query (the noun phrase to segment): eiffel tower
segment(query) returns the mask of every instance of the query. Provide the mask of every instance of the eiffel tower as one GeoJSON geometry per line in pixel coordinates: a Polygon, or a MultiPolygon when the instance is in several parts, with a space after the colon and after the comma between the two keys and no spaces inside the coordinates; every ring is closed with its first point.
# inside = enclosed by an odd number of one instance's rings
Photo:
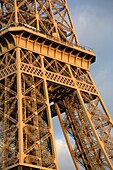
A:
{"type": "Polygon", "coordinates": [[[82,166],[87,170],[113,170],[113,122],[94,83],[90,73],[90,65],[95,62],[96,56],[92,50],[81,47],[78,42],[68,8],[66,0],[0,0],[0,170],[59,170],[58,165],[52,121],[53,117],[58,116],[72,159],[77,170],[82,166]]]}

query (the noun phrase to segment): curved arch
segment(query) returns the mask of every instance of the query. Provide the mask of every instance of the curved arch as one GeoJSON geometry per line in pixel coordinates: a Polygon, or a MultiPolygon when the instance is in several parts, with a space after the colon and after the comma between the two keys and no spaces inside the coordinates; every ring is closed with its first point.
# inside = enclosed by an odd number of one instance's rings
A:
{"type": "Polygon", "coordinates": [[[5,39],[6,39],[9,45],[9,49],[15,46],[15,40],[13,35],[9,32],[9,33],[5,35],[5,39]]]}
{"type": "Polygon", "coordinates": [[[8,49],[8,45],[6,40],[4,36],[2,36],[0,42],[0,43],[2,46],[3,52],[7,51],[8,49]]]}
{"type": "Polygon", "coordinates": [[[0,39],[0,53],[3,53],[9,50],[15,46],[15,40],[12,34],[11,33],[7,33],[9,34],[2,35],[0,39]]]}
{"type": "Polygon", "coordinates": [[[3,48],[0,42],[0,54],[2,54],[3,50],[3,48]]]}

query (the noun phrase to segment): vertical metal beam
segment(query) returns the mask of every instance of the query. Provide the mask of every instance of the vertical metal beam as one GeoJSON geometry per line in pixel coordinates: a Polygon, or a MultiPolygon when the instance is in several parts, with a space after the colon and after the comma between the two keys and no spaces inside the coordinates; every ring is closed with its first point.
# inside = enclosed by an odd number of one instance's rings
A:
{"type": "Polygon", "coordinates": [[[16,51],[16,60],[17,64],[16,62],[17,66],[17,91],[18,107],[18,129],[19,137],[18,135],[19,149],[19,153],[18,155],[19,159],[19,163],[22,164],[24,159],[23,148],[23,128],[22,113],[22,93],[21,88],[22,90],[21,85],[21,72],[20,67],[21,63],[20,56],[20,48],[17,48],[16,51]]]}
{"type": "Polygon", "coordinates": [[[45,75],[44,60],[43,58],[45,57],[41,56],[41,59],[42,67],[44,75],[43,74],[44,78],[44,85],[45,95],[47,100],[47,104],[48,108],[47,106],[48,111],[47,109],[48,114],[48,118],[50,127],[50,132],[52,136],[52,151],[54,148],[54,151],[53,151],[55,155],[55,159],[56,169],[59,170],[58,164],[58,160],[56,152],[56,148],[55,141],[54,133],[52,121],[51,111],[50,107],[49,98],[48,94],[47,83],[45,75]]]}
{"type": "Polygon", "coordinates": [[[18,24],[18,13],[17,15],[18,9],[17,4],[17,0],[14,0],[14,5],[15,15],[14,13],[15,17],[15,23],[18,24]]]}
{"type": "Polygon", "coordinates": [[[5,77],[5,90],[4,88],[5,92],[5,100],[4,104],[5,102],[4,107],[4,143],[3,144],[5,147],[3,150],[3,168],[5,168],[5,157],[7,157],[6,153],[6,146],[5,146],[7,142],[7,137],[6,133],[7,125],[7,118],[5,114],[7,114],[7,101],[6,103],[7,97],[7,90],[6,92],[7,84],[7,77],[5,77]]]}
{"type": "Polygon", "coordinates": [[[38,1],[34,0],[35,13],[36,21],[36,27],[39,31],[39,15],[37,9],[37,2],[38,1]]]}
{"type": "Polygon", "coordinates": [[[58,34],[57,24],[55,20],[55,18],[53,12],[52,6],[50,0],[48,0],[49,2],[50,8],[50,12],[53,19],[53,23],[56,31],[57,32],[53,34],[53,36],[59,38],[59,32],[58,34]]]}

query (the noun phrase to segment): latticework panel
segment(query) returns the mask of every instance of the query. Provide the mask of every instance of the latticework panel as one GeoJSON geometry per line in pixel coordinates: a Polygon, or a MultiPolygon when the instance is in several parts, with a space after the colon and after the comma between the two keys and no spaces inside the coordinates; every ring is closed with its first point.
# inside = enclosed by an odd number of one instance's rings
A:
{"type": "Polygon", "coordinates": [[[54,156],[53,143],[51,137],[49,120],[48,119],[48,108],[45,94],[44,89],[44,84],[43,79],[40,79],[36,77],[26,74],[22,74],[22,96],[23,94],[22,103],[22,109],[24,126],[23,129],[24,154],[25,156],[24,159],[24,163],[26,163],[40,166],[44,167],[48,167],[55,168],[54,160],[55,154],[54,156]]]}
{"type": "Polygon", "coordinates": [[[17,101],[17,97],[16,99],[17,93],[17,76],[15,72],[16,68],[15,62],[16,58],[15,50],[11,50],[10,52],[6,52],[5,54],[0,56],[0,168],[4,168],[3,169],[8,166],[10,166],[18,162],[18,125],[17,127],[18,120],[17,101]]]}
{"type": "Polygon", "coordinates": [[[1,169],[6,169],[4,168],[15,164],[18,162],[18,125],[17,126],[18,120],[17,101],[16,94],[17,96],[17,87],[16,74],[11,74],[4,79],[0,80],[0,165],[1,169]]]}
{"type": "Polygon", "coordinates": [[[0,0],[0,170],[7,170],[9,169],[14,170],[32,170],[58,170],[58,165],[57,160],[52,122],[52,117],[58,116],[69,149],[76,169],[79,170],[79,163],[87,170],[104,170],[113,169],[113,122],[90,75],[89,67],[95,60],[95,55],[91,50],[87,50],[79,46],[75,31],[73,25],[67,5],[66,0],[0,0]]]}
{"type": "MultiPolygon", "coordinates": [[[[64,90],[66,95],[64,95],[63,97],[64,91],[62,95],[60,90],[60,99],[58,94],[58,99],[54,98],[55,102],[55,108],[57,112],[62,128],[68,144],[68,146],[71,146],[70,151],[72,155],[73,160],[77,160],[82,166],[89,170],[98,169],[98,170],[102,169],[105,170],[112,169],[113,165],[113,156],[112,158],[113,152],[113,133],[112,135],[113,129],[113,124],[111,119],[104,105],[100,96],[85,92],[81,91],[78,89],[73,92],[69,89],[67,94],[67,89],[66,89],[64,90]]],[[[75,163],[75,164],[77,168],[76,161],[75,163]]],[[[54,110],[53,107],[52,110],[54,110]]]]}
{"type": "MultiPolygon", "coordinates": [[[[48,83],[48,87],[50,100],[55,103],[58,103],[57,107],[59,106],[60,110],[60,114],[64,113],[63,120],[60,125],[64,128],[63,131],[68,132],[74,140],[75,144],[73,151],[71,151],[73,159],[76,160],[87,169],[112,169],[113,160],[112,159],[113,147],[112,149],[113,142],[112,144],[113,136],[112,138],[113,125],[111,117],[110,117],[106,108],[100,96],[92,79],[89,71],[73,66],[67,64],[63,62],[48,58],[49,57],[43,57],[45,69],[45,76],[47,75],[46,73],[48,72],[50,76],[46,78],[53,82],[52,83],[48,83]],[[71,85],[69,79],[72,80],[71,85]]],[[[52,112],[53,116],[58,114],[58,110],[56,114],[55,111],[52,107],[52,112]]]]}
{"type": "Polygon", "coordinates": [[[27,0],[29,1],[23,0],[13,0],[15,1],[7,0],[1,0],[0,3],[0,29],[3,28],[3,29],[11,25],[22,25],[22,24],[31,28],[37,29],[39,31],[44,34],[47,34],[56,37],[56,38],[61,40],[70,42],[71,43],[78,44],[78,42],[73,26],[69,12],[67,5],[66,0],[42,0],[44,1],[36,0],[27,0]]]}
{"type": "MultiPolygon", "coordinates": [[[[35,51],[19,47],[15,45],[9,51],[9,47],[1,52],[0,59],[0,118],[0,168],[3,169],[9,169],[18,164],[22,166],[31,167],[37,169],[58,169],[52,124],[52,117],[57,116],[58,115],[68,146],[76,168],[79,169],[79,162],[86,170],[93,170],[94,168],[98,170],[105,169],[112,169],[113,141],[112,133],[113,123],[91,77],[89,70],[79,67],[69,63],[57,58],[57,59],[48,56],[43,53],[45,47],[42,46],[41,54],[35,51]],[[49,109],[51,104],[51,110],[49,109]]],[[[1,47],[4,46],[1,41],[1,47]]]]}
{"type": "Polygon", "coordinates": [[[90,63],[94,55],[88,51],[81,51],[79,56],[79,49],[68,49],[66,55],[63,54],[67,47],[59,45],[59,51],[55,50],[56,45],[58,48],[58,43],[54,44],[52,48],[50,47],[52,44],[51,40],[47,40],[42,39],[36,34],[32,35],[27,32],[20,31],[16,36],[16,32],[4,34],[0,41],[0,95],[0,165],[2,169],[10,169],[16,166],[28,167],[47,170],[58,169],[52,124],[52,117],[57,116],[58,115],[72,158],[76,168],[79,169],[79,164],[81,164],[85,169],[90,170],[112,169],[113,159],[112,161],[113,150],[112,146],[113,142],[112,132],[113,124],[109,114],[92,79],[89,71],[86,65],[90,63]],[[68,55],[69,51],[73,51],[73,55],[70,60],[68,55]],[[68,57],[65,61],[64,56],[68,57]]]}
{"type": "Polygon", "coordinates": [[[33,75],[29,74],[30,70],[23,74],[20,69],[22,64],[18,64],[21,62],[36,68],[41,68],[42,65],[40,55],[21,49],[16,48],[0,56],[1,58],[0,62],[1,66],[0,71],[1,75],[0,82],[0,168],[3,169],[9,168],[21,163],[22,165],[24,164],[29,167],[30,165],[36,166],[37,169],[43,167],[41,168],[55,169],[57,168],[56,161],[56,153],[55,153],[53,137],[50,111],[48,97],[47,86],[45,81],[42,76],[42,78],[38,77],[36,73],[33,75]]]}

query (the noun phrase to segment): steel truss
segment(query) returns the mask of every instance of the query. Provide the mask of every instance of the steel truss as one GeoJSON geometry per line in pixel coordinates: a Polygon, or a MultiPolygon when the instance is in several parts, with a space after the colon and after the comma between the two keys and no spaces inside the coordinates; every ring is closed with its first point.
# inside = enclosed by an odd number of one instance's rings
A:
{"type": "Polygon", "coordinates": [[[113,169],[113,122],[92,79],[90,72],[90,64],[95,62],[95,55],[92,51],[81,48],[78,44],[70,17],[68,8],[65,0],[52,0],[36,1],[7,0],[3,1],[0,1],[0,25],[1,29],[0,36],[0,169],[7,170],[58,170],[58,166],[52,122],[52,117],[58,116],[64,135],[76,169],[80,170],[79,163],[87,170],[102,170],[113,169]],[[77,46],[73,45],[74,42],[77,46]]]}
{"type": "Polygon", "coordinates": [[[24,24],[29,26],[30,28],[34,28],[40,31],[44,34],[52,35],[53,36],[61,40],[67,41],[71,43],[78,44],[78,42],[74,29],[67,5],[66,0],[40,0],[12,0],[1,0],[0,3],[1,3],[0,22],[0,28],[3,28],[10,25],[20,24],[24,24]]]}

